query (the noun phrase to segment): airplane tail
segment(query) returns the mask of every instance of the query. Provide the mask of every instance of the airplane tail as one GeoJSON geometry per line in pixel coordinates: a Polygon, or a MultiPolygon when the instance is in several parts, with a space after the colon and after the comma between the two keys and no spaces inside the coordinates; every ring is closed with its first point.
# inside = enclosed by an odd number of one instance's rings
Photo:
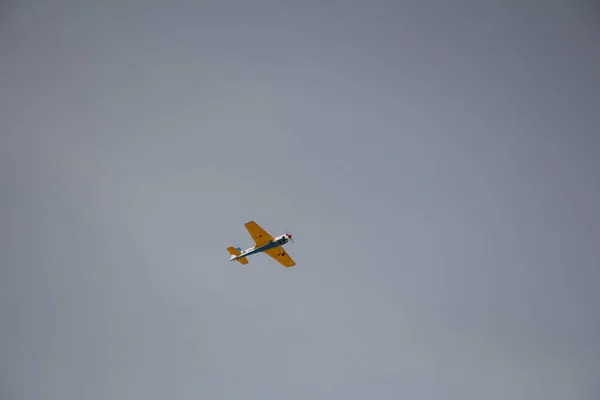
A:
{"type": "Polygon", "coordinates": [[[242,264],[248,264],[249,260],[245,257],[235,258],[241,254],[241,248],[238,247],[238,248],[231,246],[227,248],[228,252],[231,254],[230,261],[234,260],[239,262],[242,264]]]}

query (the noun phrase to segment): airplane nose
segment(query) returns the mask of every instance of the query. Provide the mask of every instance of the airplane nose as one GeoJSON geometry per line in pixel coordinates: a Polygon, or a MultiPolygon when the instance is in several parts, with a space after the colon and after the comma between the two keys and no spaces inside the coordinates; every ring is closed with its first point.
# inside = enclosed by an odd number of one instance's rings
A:
{"type": "Polygon", "coordinates": [[[292,238],[292,235],[290,234],[287,235],[289,236],[287,237],[292,238]]]}

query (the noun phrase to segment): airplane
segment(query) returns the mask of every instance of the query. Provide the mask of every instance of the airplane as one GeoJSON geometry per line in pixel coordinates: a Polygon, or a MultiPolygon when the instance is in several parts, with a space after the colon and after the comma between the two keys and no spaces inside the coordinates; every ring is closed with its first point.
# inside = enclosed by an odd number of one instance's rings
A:
{"type": "Polygon", "coordinates": [[[292,267],[296,265],[293,259],[284,251],[283,247],[289,240],[293,242],[291,234],[287,233],[281,235],[274,238],[254,221],[249,221],[244,225],[255,242],[255,246],[242,251],[241,248],[231,246],[226,249],[231,253],[230,261],[237,261],[244,265],[248,264],[248,256],[258,253],[265,253],[272,257],[286,268],[292,267]]]}

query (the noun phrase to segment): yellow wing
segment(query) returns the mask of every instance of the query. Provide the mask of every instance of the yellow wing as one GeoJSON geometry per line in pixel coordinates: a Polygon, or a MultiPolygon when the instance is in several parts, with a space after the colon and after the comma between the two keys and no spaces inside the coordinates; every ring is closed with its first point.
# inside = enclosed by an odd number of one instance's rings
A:
{"type": "Polygon", "coordinates": [[[245,224],[245,226],[255,242],[257,247],[269,243],[275,239],[254,221],[250,221],[245,224]]]}
{"type": "Polygon", "coordinates": [[[296,264],[292,258],[291,258],[287,252],[280,247],[276,247],[263,251],[267,254],[272,257],[281,264],[287,268],[295,266],[296,264]]]}

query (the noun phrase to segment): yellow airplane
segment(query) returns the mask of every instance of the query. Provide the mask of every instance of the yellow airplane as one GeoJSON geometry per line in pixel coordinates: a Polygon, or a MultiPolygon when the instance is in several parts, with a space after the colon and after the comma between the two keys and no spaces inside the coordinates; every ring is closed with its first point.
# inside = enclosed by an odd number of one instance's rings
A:
{"type": "Polygon", "coordinates": [[[287,268],[292,267],[296,265],[292,258],[283,250],[283,245],[292,239],[292,234],[286,233],[274,238],[254,221],[248,221],[245,226],[255,242],[255,246],[242,251],[238,246],[238,248],[231,246],[227,248],[231,256],[229,261],[237,261],[245,265],[249,262],[246,257],[261,252],[266,253],[287,268]]]}

